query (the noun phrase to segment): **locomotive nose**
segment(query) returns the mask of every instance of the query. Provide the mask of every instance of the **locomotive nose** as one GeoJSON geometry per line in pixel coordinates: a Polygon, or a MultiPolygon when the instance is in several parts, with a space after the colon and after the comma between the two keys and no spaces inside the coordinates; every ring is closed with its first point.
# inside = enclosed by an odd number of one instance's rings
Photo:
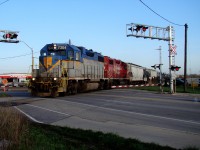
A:
{"type": "Polygon", "coordinates": [[[47,70],[51,65],[52,67],[52,57],[51,56],[47,56],[43,58],[43,64],[47,70]]]}

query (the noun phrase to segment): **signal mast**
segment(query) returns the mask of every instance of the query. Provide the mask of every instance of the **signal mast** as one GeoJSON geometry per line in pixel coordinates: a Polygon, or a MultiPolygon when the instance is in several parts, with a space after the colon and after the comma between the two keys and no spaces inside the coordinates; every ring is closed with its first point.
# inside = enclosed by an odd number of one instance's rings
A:
{"type": "MultiPolygon", "coordinates": [[[[156,39],[166,41],[168,41],[169,49],[169,66],[170,84],[170,92],[171,94],[174,93],[173,80],[172,70],[173,71],[178,71],[180,67],[178,69],[174,69],[175,64],[173,64],[173,58],[174,57],[175,60],[175,56],[173,56],[173,53],[172,48],[171,48],[174,44],[173,45],[174,39],[174,30],[172,26],[165,27],[160,27],[147,25],[135,23],[131,23],[126,25],[126,33],[127,37],[132,37],[148,39],[156,39]]],[[[178,67],[177,65],[176,67],[178,67]]]]}

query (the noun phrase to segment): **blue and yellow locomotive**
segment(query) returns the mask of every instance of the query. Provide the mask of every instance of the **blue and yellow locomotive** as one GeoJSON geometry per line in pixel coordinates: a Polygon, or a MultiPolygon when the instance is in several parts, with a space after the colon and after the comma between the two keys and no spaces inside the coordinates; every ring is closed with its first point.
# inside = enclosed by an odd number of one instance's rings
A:
{"type": "Polygon", "coordinates": [[[92,50],[88,50],[83,47],[79,47],[72,45],[68,44],[52,43],[53,44],[48,44],[43,47],[40,52],[39,61],[39,69],[34,70],[32,79],[30,82],[29,88],[31,91],[32,95],[39,96],[50,96],[55,97],[59,95],[76,94],[79,90],[80,92],[102,88],[103,88],[104,82],[103,77],[104,79],[104,57],[99,53],[95,52],[92,50]]]}

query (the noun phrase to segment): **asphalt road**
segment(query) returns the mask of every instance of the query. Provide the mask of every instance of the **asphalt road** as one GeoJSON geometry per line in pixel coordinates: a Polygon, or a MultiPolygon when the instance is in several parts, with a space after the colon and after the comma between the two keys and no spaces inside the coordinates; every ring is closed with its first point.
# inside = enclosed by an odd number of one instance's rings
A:
{"type": "MultiPolygon", "coordinates": [[[[112,132],[122,136],[136,138],[142,141],[157,143],[163,145],[168,145],[177,148],[182,148],[193,145],[200,148],[200,98],[198,95],[194,96],[188,95],[176,95],[160,94],[130,89],[115,89],[111,90],[97,91],[88,93],[84,93],[70,96],[53,98],[46,98],[32,97],[25,91],[8,91],[9,94],[13,95],[13,97],[7,98],[6,101],[10,101],[14,107],[36,122],[45,123],[54,125],[74,127],[75,128],[89,129],[106,132],[112,132]]],[[[0,104],[2,104],[3,99],[0,97],[0,104]]]]}

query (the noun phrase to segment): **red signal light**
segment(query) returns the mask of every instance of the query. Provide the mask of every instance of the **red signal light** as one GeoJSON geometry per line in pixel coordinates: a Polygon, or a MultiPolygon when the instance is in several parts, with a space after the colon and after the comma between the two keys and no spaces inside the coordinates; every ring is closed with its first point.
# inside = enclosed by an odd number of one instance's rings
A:
{"type": "Polygon", "coordinates": [[[176,66],[175,69],[177,71],[179,71],[180,67],[176,66]]]}
{"type": "Polygon", "coordinates": [[[12,37],[11,36],[11,34],[7,33],[8,34],[4,34],[3,37],[5,39],[12,37]]]}
{"type": "Polygon", "coordinates": [[[19,34],[13,33],[7,33],[3,35],[3,38],[6,39],[16,39],[18,35],[19,34]]]}
{"type": "Polygon", "coordinates": [[[182,67],[176,66],[171,66],[170,70],[171,68],[172,71],[176,70],[174,71],[180,71],[178,70],[182,67]]]}
{"type": "Polygon", "coordinates": [[[144,26],[143,26],[142,29],[143,33],[144,32],[149,28],[144,26]]]}
{"type": "Polygon", "coordinates": [[[137,25],[135,30],[138,32],[138,30],[139,32],[142,27],[143,26],[137,25]]]}

